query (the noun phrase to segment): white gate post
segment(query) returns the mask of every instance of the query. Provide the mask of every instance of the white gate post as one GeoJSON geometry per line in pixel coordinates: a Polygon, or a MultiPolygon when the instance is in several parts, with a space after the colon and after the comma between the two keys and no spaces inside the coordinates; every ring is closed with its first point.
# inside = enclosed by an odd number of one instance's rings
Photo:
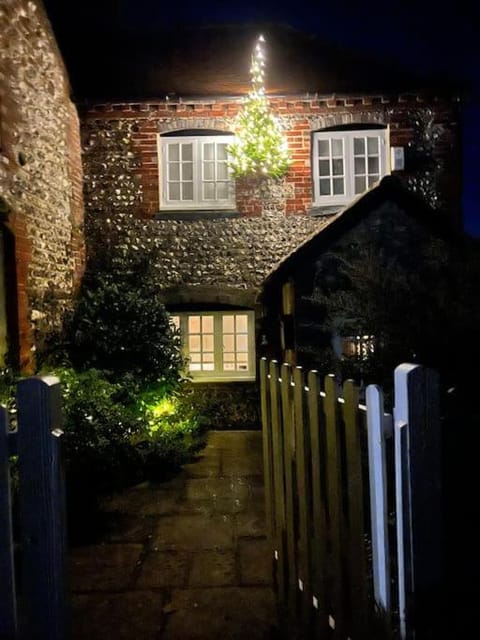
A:
{"type": "Polygon", "coordinates": [[[395,407],[394,411],[397,538],[399,609],[401,638],[430,637],[432,627],[439,626],[443,604],[440,600],[443,574],[443,531],[441,485],[441,429],[439,413],[439,382],[437,372],[412,364],[403,364],[395,369],[395,407]]]}

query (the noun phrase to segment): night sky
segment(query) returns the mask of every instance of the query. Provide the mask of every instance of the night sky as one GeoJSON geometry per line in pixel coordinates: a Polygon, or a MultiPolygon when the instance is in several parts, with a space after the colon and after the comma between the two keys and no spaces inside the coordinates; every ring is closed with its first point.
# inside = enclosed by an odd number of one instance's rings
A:
{"type": "MultiPolygon", "coordinates": [[[[251,23],[259,22],[282,23],[320,36],[323,40],[364,52],[372,53],[401,64],[406,68],[442,76],[457,85],[468,88],[465,100],[463,145],[464,149],[464,184],[463,203],[465,227],[468,233],[480,237],[480,181],[477,176],[480,169],[480,6],[472,1],[458,0],[447,9],[437,0],[412,0],[362,3],[346,0],[336,3],[307,0],[279,0],[275,2],[219,0],[183,0],[179,3],[156,0],[44,0],[61,49],[65,49],[72,38],[84,37],[85,48],[94,34],[113,31],[154,32],[159,28],[177,25],[251,23]]],[[[82,56],[80,46],[75,55],[82,56]]]]}

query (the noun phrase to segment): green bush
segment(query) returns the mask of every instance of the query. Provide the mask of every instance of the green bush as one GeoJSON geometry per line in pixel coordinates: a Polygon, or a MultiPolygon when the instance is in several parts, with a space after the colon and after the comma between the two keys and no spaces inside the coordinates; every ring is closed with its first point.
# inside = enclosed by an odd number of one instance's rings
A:
{"type": "Polygon", "coordinates": [[[121,274],[114,272],[87,277],[71,324],[68,330],[70,344],[69,348],[71,360],[75,368],[83,369],[94,368],[110,372],[111,379],[116,380],[127,375],[129,384],[134,385],[162,379],[174,384],[178,380],[183,364],[180,340],[176,329],[170,322],[169,316],[161,300],[158,286],[142,273],[134,271],[121,274]]]}
{"type": "Polygon", "coordinates": [[[135,434],[132,439],[143,458],[145,474],[149,479],[160,479],[164,474],[177,468],[191,460],[193,456],[205,443],[205,422],[192,405],[190,395],[186,395],[185,388],[181,387],[174,391],[168,390],[162,385],[156,385],[139,394],[136,406],[136,412],[144,419],[145,428],[135,434]]]}

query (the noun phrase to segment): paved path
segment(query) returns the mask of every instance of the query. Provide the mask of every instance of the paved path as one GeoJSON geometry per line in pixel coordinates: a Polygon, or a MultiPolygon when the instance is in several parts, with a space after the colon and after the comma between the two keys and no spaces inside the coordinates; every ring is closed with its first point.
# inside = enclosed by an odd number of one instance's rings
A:
{"type": "Polygon", "coordinates": [[[230,432],[210,432],[208,443],[196,462],[187,466],[172,482],[155,485],[147,483],[106,499],[102,506],[109,527],[100,544],[73,548],[71,555],[72,617],[72,640],[102,640],[109,638],[124,640],[264,640],[277,637],[275,607],[271,584],[270,560],[265,535],[261,432],[234,431],[230,432]]]}

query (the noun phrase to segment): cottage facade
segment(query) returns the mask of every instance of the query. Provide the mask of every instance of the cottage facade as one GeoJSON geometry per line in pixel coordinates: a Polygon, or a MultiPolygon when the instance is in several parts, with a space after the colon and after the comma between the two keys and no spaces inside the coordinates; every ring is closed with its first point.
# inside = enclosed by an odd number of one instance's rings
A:
{"type": "Polygon", "coordinates": [[[0,367],[10,363],[28,371],[34,368],[35,350],[42,345],[48,334],[61,328],[64,316],[70,309],[83,272],[84,260],[82,174],[78,115],[70,96],[70,87],[63,61],[42,5],[36,0],[0,0],[0,307],[0,367]]]}
{"type": "MultiPolygon", "coordinates": [[[[443,216],[448,216],[458,225],[460,217],[460,176],[458,134],[458,100],[454,94],[419,88],[418,80],[388,72],[380,65],[365,69],[365,60],[352,60],[288,29],[266,29],[267,87],[270,108],[282,125],[294,163],[282,179],[249,177],[231,180],[226,150],[235,133],[235,118],[249,89],[249,58],[257,33],[251,29],[237,28],[191,32],[188,38],[158,38],[159,53],[143,58],[139,48],[137,63],[114,64],[123,72],[101,78],[101,63],[95,79],[80,79],[78,91],[86,96],[81,106],[86,208],[95,236],[111,237],[120,221],[129,218],[130,236],[146,247],[156,247],[152,255],[166,303],[183,335],[192,379],[203,383],[201,393],[221,398],[215,406],[235,406],[246,421],[256,421],[244,400],[256,378],[255,359],[267,340],[262,318],[262,307],[256,301],[264,279],[273,267],[309,236],[330,223],[331,218],[388,174],[395,173],[409,189],[421,194],[443,216]]],[[[220,420],[238,424],[223,414],[220,420]]]]}

